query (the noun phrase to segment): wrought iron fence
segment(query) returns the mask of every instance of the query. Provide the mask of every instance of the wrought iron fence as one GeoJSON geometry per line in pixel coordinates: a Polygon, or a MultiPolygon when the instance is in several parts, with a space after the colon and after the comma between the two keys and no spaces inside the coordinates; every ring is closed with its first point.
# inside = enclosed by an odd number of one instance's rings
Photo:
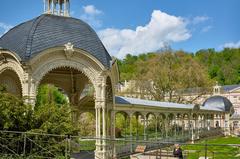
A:
{"type": "MultiPolygon", "coordinates": [[[[94,157],[95,144],[96,138],[90,137],[85,137],[65,135],[42,134],[40,133],[16,132],[6,131],[0,131],[0,158],[7,159],[15,158],[19,159],[23,159],[39,158],[48,159],[55,158],[59,159],[76,158],[86,156],[88,156],[84,158],[89,159],[94,157]]],[[[173,157],[172,153],[173,149],[173,145],[176,143],[180,143],[182,147],[184,157],[188,159],[197,159],[201,157],[205,158],[218,159],[236,159],[240,158],[240,144],[193,144],[187,143],[188,137],[177,140],[173,138],[161,139],[138,140],[134,139],[117,139],[113,140],[109,139],[100,139],[105,142],[106,142],[107,148],[112,151],[112,158],[122,158],[131,156],[139,158],[141,156],[148,156],[149,159],[154,158],[154,159],[166,157],[173,157]],[[146,148],[144,153],[136,153],[136,147],[143,144],[146,148]]]]}
{"type": "Polygon", "coordinates": [[[70,141],[68,137],[68,136],[59,135],[47,134],[33,133],[29,133],[5,131],[0,131],[0,155],[2,156],[6,156],[14,158],[64,158],[68,158],[68,157],[70,153],[70,141]]]}
{"type": "MultiPolygon", "coordinates": [[[[240,157],[240,144],[199,144],[181,143],[177,143],[181,145],[181,147],[183,155],[183,159],[239,159],[240,157]]],[[[146,140],[146,142],[140,142],[139,140],[138,145],[146,146],[146,147],[145,151],[140,153],[138,152],[132,153],[129,158],[134,159],[172,159],[176,158],[177,159],[179,157],[174,157],[173,153],[174,145],[177,142],[160,142],[162,143],[156,142],[151,142],[150,146],[149,144],[146,140]],[[154,145],[153,149],[150,148],[154,145]]],[[[120,158],[124,158],[123,154],[120,158]]]]}
{"type": "Polygon", "coordinates": [[[92,153],[95,149],[95,139],[90,137],[86,138],[82,138],[78,136],[62,135],[44,134],[40,133],[20,132],[4,131],[0,131],[0,158],[7,158],[5,159],[14,158],[42,158],[47,159],[56,158],[63,159],[70,158],[72,153],[82,151],[92,153]]]}

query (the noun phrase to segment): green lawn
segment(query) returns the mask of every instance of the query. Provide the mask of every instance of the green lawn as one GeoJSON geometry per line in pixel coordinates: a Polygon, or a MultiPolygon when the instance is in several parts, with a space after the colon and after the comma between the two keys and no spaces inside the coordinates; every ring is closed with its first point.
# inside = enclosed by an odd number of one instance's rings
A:
{"type": "Polygon", "coordinates": [[[240,154],[240,147],[224,145],[225,144],[240,144],[240,138],[238,137],[218,137],[220,138],[211,139],[203,141],[200,141],[193,145],[182,146],[183,151],[184,149],[184,154],[188,156],[186,157],[189,159],[196,159],[200,156],[205,156],[205,152],[207,152],[207,156],[216,159],[239,159],[240,157],[235,155],[240,154]],[[189,150],[193,150],[192,152],[190,151],[189,153],[189,150]],[[207,149],[207,151],[204,150],[207,149]]]}

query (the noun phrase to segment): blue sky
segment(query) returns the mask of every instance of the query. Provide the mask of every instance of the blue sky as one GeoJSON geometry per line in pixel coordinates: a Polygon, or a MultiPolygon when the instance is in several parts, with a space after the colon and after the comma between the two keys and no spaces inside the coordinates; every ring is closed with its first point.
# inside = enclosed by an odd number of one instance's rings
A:
{"type": "MultiPolygon", "coordinates": [[[[122,58],[128,53],[136,54],[158,50],[162,47],[167,44],[176,49],[181,49],[190,52],[194,52],[200,49],[213,48],[218,50],[224,47],[240,47],[240,11],[238,10],[240,5],[240,0],[117,0],[71,0],[71,11],[72,17],[80,18],[87,22],[93,27],[100,37],[110,54],[122,58]]],[[[43,11],[43,0],[6,0],[1,2],[0,19],[0,35],[4,34],[8,29],[20,23],[40,15],[43,11]]]]}

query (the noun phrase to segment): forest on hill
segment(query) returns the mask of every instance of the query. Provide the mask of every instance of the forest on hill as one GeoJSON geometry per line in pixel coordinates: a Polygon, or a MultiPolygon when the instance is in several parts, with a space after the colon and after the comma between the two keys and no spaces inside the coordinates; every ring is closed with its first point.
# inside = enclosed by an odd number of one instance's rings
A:
{"type": "MultiPolygon", "coordinates": [[[[187,75],[186,69],[190,68],[198,74],[202,74],[199,76],[204,76],[205,80],[206,80],[213,84],[217,81],[220,85],[227,85],[240,84],[240,48],[226,48],[220,51],[216,51],[215,49],[206,49],[200,50],[194,53],[190,53],[180,50],[174,51],[170,49],[163,50],[159,52],[153,53],[147,53],[136,56],[129,54],[123,59],[118,59],[118,63],[119,67],[121,81],[130,80],[136,80],[144,78],[147,79],[152,80],[153,76],[149,75],[149,71],[153,73],[158,73],[160,74],[164,72],[157,72],[152,70],[161,69],[166,69],[166,67],[174,69],[177,71],[182,70],[178,74],[172,73],[179,78],[180,78],[187,75]],[[170,65],[171,62],[177,65],[170,65]],[[171,54],[171,58],[166,57],[171,54]]],[[[202,85],[196,85],[184,85],[188,88],[198,86],[202,85]]],[[[200,77],[189,75],[192,77],[200,78],[200,77]]],[[[206,83],[206,81],[203,82],[206,83]]]]}

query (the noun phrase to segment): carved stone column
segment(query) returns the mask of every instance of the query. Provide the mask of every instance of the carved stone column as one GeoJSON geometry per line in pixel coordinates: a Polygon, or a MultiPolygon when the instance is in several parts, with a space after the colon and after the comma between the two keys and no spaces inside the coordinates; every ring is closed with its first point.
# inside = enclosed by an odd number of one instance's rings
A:
{"type": "Polygon", "coordinates": [[[133,152],[133,147],[132,142],[133,138],[132,129],[133,131],[132,120],[133,115],[131,112],[129,115],[129,119],[130,133],[130,137],[131,143],[130,152],[133,152]]]}
{"type": "Polygon", "coordinates": [[[158,125],[159,121],[158,123],[159,118],[156,114],[155,117],[155,138],[157,141],[158,137],[158,125]]]}
{"type": "Polygon", "coordinates": [[[103,115],[102,116],[103,111],[102,113],[103,104],[105,100],[103,97],[104,97],[102,93],[102,85],[101,81],[97,81],[100,82],[96,84],[96,89],[95,87],[96,91],[95,89],[96,93],[95,102],[96,121],[96,146],[95,155],[95,159],[102,158],[103,158],[103,154],[102,139],[102,135],[101,118],[103,115]]]}
{"type": "Polygon", "coordinates": [[[204,116],[201,116],[201,132],[203,132],[204,128],[204,116]]]}
{"type": "Polygon", "coordinates": [[[196,116],[194,117],[191,113],[190,120],[191,133],[191,137],[192,143],[194,143],[196,136],[196,130],[195,132],[196,128],[196,119],[197,121],[196,116]]]}
{"type": "Polygon", "coordinates": [[[95,154],[95,158],[100,157],[101,157],[101,153],[100,153],[102,149],[101,134],[101,126],[100,128],[101,124],[101,101],[96,100],[95,102],[95,106],[96,126],[95,125],[96,131],[96,147],[95,154]]]}
{"type": "Polygon", "coordinates": [[[145,115],[143,116],[144,120],[143,118],[144,122],[144,140],[147,140],[147,136],[146,131],[148,122],[147,119],[148,121],[147,115],[145,115]]]}
{"type": "Polygon", "coordinates": [[[185,116],[183,114],[181,119],[182,119],[181,127],[182,125],[182,137],[184,137],[185,125],[185,116]]]}
{"type": "Polygon", "coordinates": [[[95,127],[96,131],[96,151],[100,151],[101,149],[100,145],[101,146],[100,136],[101,137],[100,129],[100,125],[98,125],[102,123],[100,123],[101,119],[100,121],[101,114],[101,110],[100,105],[98,101],[95,101],[95,119],[96,117],[95,121],[96,119],[95,125],[96,123],[95,127]]]}
{"type": "Polygon", "coordinates": [[[37,83],[32,77],[30,73],[26,72],[24,74],[23,89],[22,95],[25,100],[26,103],[32,105],[34,109],[34,107],[36,102],[37,88],[37,83]]]}
{"type": "MultiPolygon", "coordinates": [[[[103,138],[102,143],[102,147],[103,157],[104,159],[107,158],[108,155],[107,152],[108,154],[107,149],[107,141],[108,143],[107,138],[107,129],[106,131],[107,127],[107,111],[105,107],[103,107],[102,110],[102,140],[103,138]]],[[[103,104],[104,106],[104,103],[103,104]]]]}
{"type": "Polygon", "coordinates": [[[201,121],[200,116],[197,116],[196,123],[196,130],[197,128],[196,132],[197,130],[196,135],[196,139],[199,139],[200,130],[199,126],[200,128],[200,119],[201,121]]]}
{"type": "Polygon", "coordinates": [[[205,114],[203,117],[203,127],[205,131],[207,127],[207,119],[205,118],[207,118],[205,114]]]}
{"type": "Polygon", "coordinates": [[[192,125],[192,115],[190,114],[188,114],[188,125],[187,123],[188,127],[188,133],[189,131],[188,135],[190,135],[187,137],[191,137],[192,133],[191,129],[192,125]]]}
{"type": "Polygon", "coordinates": [[[222,114],[220,114],[219,117],[220,124],[220,128],[223,130],[224,127],[222,114]]]}
{"type": "Polygon", "coordinates": [[[110,122],[111,126],[110,125],[111,129],[111,133],[110,136],[112,148],[113,148],[112,151],[112,158],[116,158],[116,149],[115,144],[116,146],[115,141],[115,112],[112,110],[110,114],[111,118],[110,116],[111,120],[110,122]]]}
{"type": "Polygon", "coordinates": [[[215,115],[211,115],[210,122],[210,129],[215,128],[215,124],[213,123],[215,123],[214,116],[215,115]]]}
{"type": "Polygon", "coordinates": [[[224,130],[224,135],[226,136],[230,135],[230,116],[227,112],[227,114],[225,114],[225,118],[224,123],[225,121],[224,126],[225,129],[224,130]]]}
{"type": "Polygon", "coordinates": [[[168,138],[169,134],[168,136],[169,130],[169,123],[170,125],[169,120],[169,114],[166,114],[166,118],[164,122],[165,128],[165,138],[168,138]]]}
{"type": "Polygon", "coordinates": [[[110,147],[108,148],[107,146],[108,134],[107,130],[108,112],[106,100],[106,81],[104,77],[100,78],[99,78],[97,82],[96,93],[95,108],[97,113],[96,114],[97,117],[96,118],[97,122],[96,127],[96,137],[97,137],[96,141],[96,145],[95,158],[97,159],[101,158],[102,159],[107,159],[111,156],[111,152],[110,147]]]}
{"type": "Polygon", "coordinates": [[[174,118],[173,119],[174,121],[173,122],[174,134],[175,140],[177,137],[177,114],[174,114],[174,118]]]}

